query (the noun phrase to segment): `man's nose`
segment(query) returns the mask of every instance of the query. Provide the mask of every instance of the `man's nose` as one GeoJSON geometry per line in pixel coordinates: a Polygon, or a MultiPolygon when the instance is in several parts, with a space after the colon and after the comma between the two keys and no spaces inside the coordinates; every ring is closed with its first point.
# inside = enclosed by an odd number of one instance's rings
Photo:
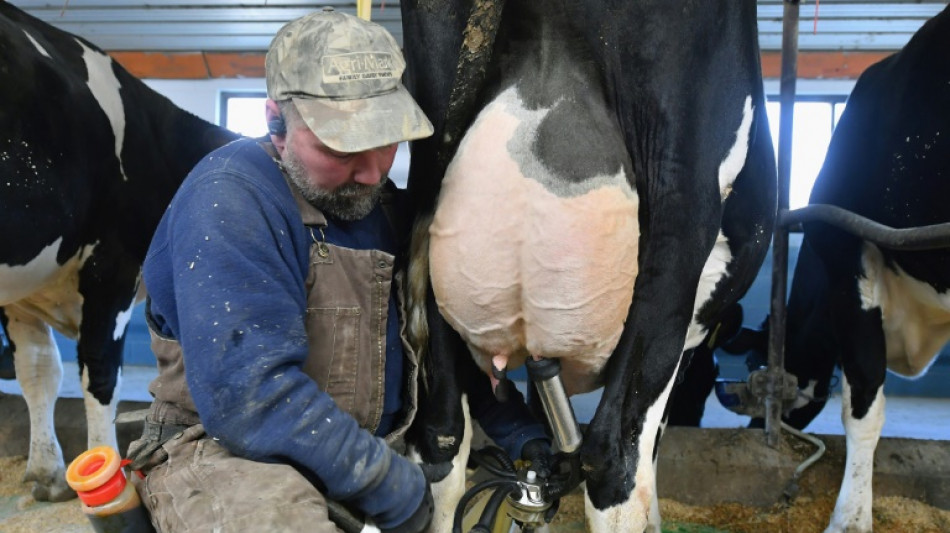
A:
{"type": "Polygon", "coordinates": [[[391,158],[379,150],[369,150],[359,154],[354,171],[354,182],[366,185],[374,185],[380,182],[383,176],[388,173],[391,158]]]}

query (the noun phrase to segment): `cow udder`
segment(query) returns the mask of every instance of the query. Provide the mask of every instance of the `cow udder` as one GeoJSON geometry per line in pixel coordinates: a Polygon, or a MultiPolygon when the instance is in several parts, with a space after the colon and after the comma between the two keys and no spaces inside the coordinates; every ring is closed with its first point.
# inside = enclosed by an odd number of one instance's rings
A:
{"type": "Polygon", "coordinates": [[[639,230],[637,221],[638,199],[620,168],[616,176],[597,176],[589,190],[567,194],[557,189],[558,177],[550,172],[541,179],[525,176],[521,170],[530,165],[535,173],[542,167],[528,151],[511,151],[513,136],[525,134],[524,121],[518,113],[511,113],[511,102],[487,107],[465,137],[444,179],[437,209],[430,230],[429,254],[432,284],[441,313],[470,346],[479,365],[487,372],[492,356],[507,355],[509,370],[520,366],[528,355],[562,358],[562,376],[570,395],[591,390],[599,384],[598,374],[617,343],[631,302],[636,274],[639,230]]]}

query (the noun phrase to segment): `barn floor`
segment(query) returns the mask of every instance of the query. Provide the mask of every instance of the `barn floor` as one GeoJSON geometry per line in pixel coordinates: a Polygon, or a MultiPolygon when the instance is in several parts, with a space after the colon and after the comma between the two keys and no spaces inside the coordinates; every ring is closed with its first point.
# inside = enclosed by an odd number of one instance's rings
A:
{"type": "MultiPolygon", "coordinates": [[[[662,533],[760,533],[764,531],[779,533],[821,533],[834,503],[834,494],[820,489],[827,483],[815,481],[825,476],[820,468],[805,475],[800,496],[790,505],[753,506],[730,502],[708,505],[690,505],[668,498],[660,499],[660,510],[664,520],[662,533]]],[[[81,512],[77,500],[55,504],[41,504],[32,500],[27,486],[18,482],[25,466],[25,457],[0,457],[0,530],[4,533],[93,533],[94,529],[81,512]]],[[[879,533],[945,533],[950,530],[950,513],[909,498],[889,496],[876,496],[874,502],[874,532],[879,533]]],[[[560,510],[546,533],[580,533],[585,531],[583,519],[583,500],[578,492],[562,500],[560,510]]]]}
{"type": "MultiPolygon", "coordinates": [[[[835,398],[808,430],[821,435],[828,448],[824,457],[802,475],[798,496],[791,505],[780,505],[782,493],[796,466],[813,452],[813,445],[786,435],[776,449],[766,446],[762,431],[739,429],[746,421],[724,409],[712,398],[708,403],[703,428],[670,428],[661,444],[658,485],[665,532],[698,533],[769,531],[804,533],[822,531],[833,505],[844,462],[844,441],[839,417],[840,399],[835,398]]],[[[950,400],[889,397],[884,434],[875,457],[875,531],[950,531],[950,406],[950,400]]],[[[0,478],[0,533],[34,532],[85,533],[93,531],[74,501],[61,504],[40,504],[31,500],[28,487],[18,482],[25,466],[28,429],[25,405],[14,382],[0,380],[0,478]]],[[[68,458],[85,450],[84,421],[75,364],[64,364],[65,385],[57,405],[56,426],[68,458]]],[[[154,368],[129,367],[125,373],[120,411],[143,408],[149,398],[145,388],[154,375],[154,368]]],[[[582,497],[575,495],[565,500],[550,533],[584,532],[582,497]]],[[[574,398],[578,419],[588,421],[596,406],[597,397],[593,394],[574,398]]],[[[120,447],[136,436],[130,431],[120,431],[120,447]]]]}

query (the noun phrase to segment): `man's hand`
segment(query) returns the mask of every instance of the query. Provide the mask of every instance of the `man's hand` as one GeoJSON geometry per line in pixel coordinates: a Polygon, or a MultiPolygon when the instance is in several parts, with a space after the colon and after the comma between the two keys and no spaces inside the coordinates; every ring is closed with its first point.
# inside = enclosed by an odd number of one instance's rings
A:
{"type": "Polygon", "coordinates": [[[429,483],[427,480],[423,499],[416,511],[407,520],[401,524],[392,528],[386,529],[381,529],[381,533],[422,533],[426,531],[432,519],[434,510],[434,504],[429,483]]]}

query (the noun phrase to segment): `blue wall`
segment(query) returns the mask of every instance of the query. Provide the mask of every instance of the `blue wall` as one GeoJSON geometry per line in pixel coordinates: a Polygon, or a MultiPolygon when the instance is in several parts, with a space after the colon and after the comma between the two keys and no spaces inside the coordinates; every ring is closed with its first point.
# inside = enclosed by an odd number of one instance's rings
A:
{"type": "MultiPolygon", "coordinates": [[[[156,359],[150,349],[150,338],[144,316],[144,304],[138,306],[134,309],[127,332],[123,356],[126,365],[147,366],[156,366],[156,359]]],[[[63,361],[76,361],[76,342],[63,336],[57,332],[54,333],[63,361]]]]}

